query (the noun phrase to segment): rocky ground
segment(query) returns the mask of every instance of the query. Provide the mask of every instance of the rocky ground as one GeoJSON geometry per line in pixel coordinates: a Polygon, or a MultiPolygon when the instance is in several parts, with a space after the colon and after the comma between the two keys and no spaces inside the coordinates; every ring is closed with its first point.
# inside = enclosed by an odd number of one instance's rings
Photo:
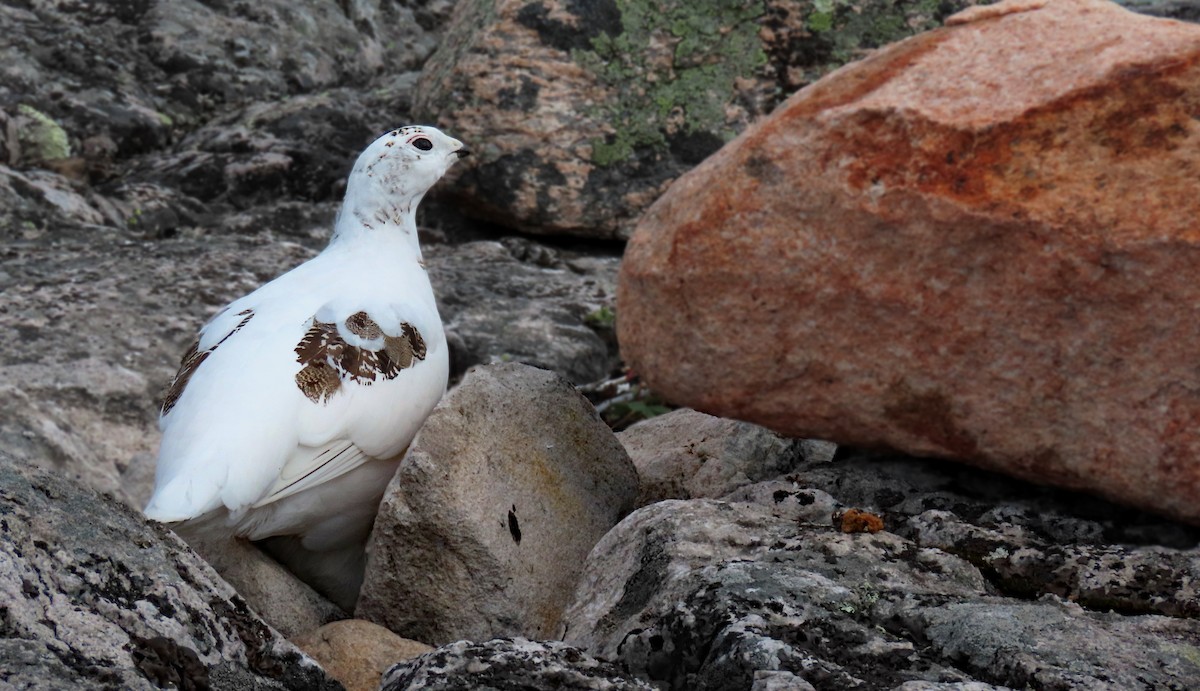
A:
{"type": "MultiPolygon", "coordinates": [[[[572,385],[581,385],[619,426],[667,410],[624,377],[613,322],[623,243],[648,205],[673,181],[806,84],[886,43],[935,27],[967,3],[836,2],[674,3],[654,12],[636,2],[282,2],[236,3],[0,1],[0,495],[0,685],[21,688],[347,688],[882,689],[1191,689],[1200,685],[1200,529],[1157,515],[955,464],[784,437],[757,426],[682,409],[613,434],[572,385]],[[136,514],[152,481],[157,401],[197,327],[224,304],[321,250],[336,211],[349,163],[375,133],[413,118],[438,123],[478,152],[475,165],[442,182],[420,215],[425,253],[449,339],[455,385],[387,493],[365,592],[355,612],[342,612],[250,547],[204,553],[220,575],[169,532],[136,514]]],[[[1195,20],[1189,3],[1139,3],[1138,11],[1195,20]]],[[[740,371],[727,355],[713,366],[740,371]]],[[[687,352],[686,333],[668,352],[687,352]]]]}

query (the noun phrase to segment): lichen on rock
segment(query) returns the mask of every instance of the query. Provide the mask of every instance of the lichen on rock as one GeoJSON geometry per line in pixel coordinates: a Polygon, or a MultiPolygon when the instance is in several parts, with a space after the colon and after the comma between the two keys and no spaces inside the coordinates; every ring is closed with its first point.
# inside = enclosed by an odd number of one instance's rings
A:
{"type": "Polygon", "coordinates": [[[48,115],[26,104],[18,104],[19,117],[17,121],[18,137],[25,158],[31,162],[43,162],[64,159],[71,156],[69,137],[61,125],[48,115]]]}

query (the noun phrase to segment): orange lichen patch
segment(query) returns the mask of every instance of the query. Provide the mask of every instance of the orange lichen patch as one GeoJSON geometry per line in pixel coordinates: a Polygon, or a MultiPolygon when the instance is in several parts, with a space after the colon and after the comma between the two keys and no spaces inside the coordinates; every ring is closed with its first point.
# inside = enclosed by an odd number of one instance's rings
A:
{"type": "Polygon", "coordinates": [[[857,509],[848,509],[839,516],[835,515],[834,523],[844,533],[877,533],[884,529],[884,523],[881,517],[871,513],[857,509]]]}

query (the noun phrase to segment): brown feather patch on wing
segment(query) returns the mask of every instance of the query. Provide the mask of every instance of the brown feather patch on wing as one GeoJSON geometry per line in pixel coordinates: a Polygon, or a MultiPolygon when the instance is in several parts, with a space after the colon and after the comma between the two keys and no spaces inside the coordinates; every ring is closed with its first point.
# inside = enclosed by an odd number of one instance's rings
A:
{"type": "Polygon", "coordinates": [[[253,310],[247,309],[238,314],[243,317],[233,329],[210,348],[200,353],[198,339],[192,344],[181,359],[179,370],[168,386],[163,395],[163,401],[160,411],[160,415],[166,415],[173,409],[178,402],[192,376],[207,357],[234,334],[243,328],[251,319],[254,315],[253,310]]]}
{"type": "Polygon", "coordinates": [[[384,334],[379,326],[365,311],[359,311],[347,318],[345,323],[348,331],[366,340],[373,340],[384,334]]]}
{"type": "Polygon", "coordinates": [[[340,375],[324,361],[316,361],[306,365],[296,374],[296,383],[305,396],[315,403],[323,402],[337,392],[341,384],[340,375]]]}
{"type": "Polygon", "coordinates": [[[401,372],[426,356],[426,346],[419,332],[408,323],[403,323],[401,336],[385,335],[381,328],[366,312],[359,311],[345,320],[346,329],[358,337],[370,340],[383,336],[383,349],[371,350],[350,345],[341,336],[335,323],[315,320],[296,347],[297,361],[304,366],[296,376],[297,387],[314,403],[325,402],[340,389],[342,378],[366,386],[378,380],[392,380],[401,372]]]}

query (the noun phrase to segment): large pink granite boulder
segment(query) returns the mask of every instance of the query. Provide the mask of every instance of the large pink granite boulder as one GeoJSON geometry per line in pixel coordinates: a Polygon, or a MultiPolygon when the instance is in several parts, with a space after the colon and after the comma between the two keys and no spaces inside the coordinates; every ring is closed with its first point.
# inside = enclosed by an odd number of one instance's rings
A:
{"type": "Polygon", "coordinates": [[[1139,16],[1101,0],[1051,0],[978,7],[953,17],[946,26],[891,46],[804,89],[673,186],[644,216],[626,253],[618,295],[619,336],[629,364],[671,401],[718,415],[749,420],[789,434],[954,458],[1039,481],[1080,488],[1200,523],[1200,26],[1139,16]]]}

